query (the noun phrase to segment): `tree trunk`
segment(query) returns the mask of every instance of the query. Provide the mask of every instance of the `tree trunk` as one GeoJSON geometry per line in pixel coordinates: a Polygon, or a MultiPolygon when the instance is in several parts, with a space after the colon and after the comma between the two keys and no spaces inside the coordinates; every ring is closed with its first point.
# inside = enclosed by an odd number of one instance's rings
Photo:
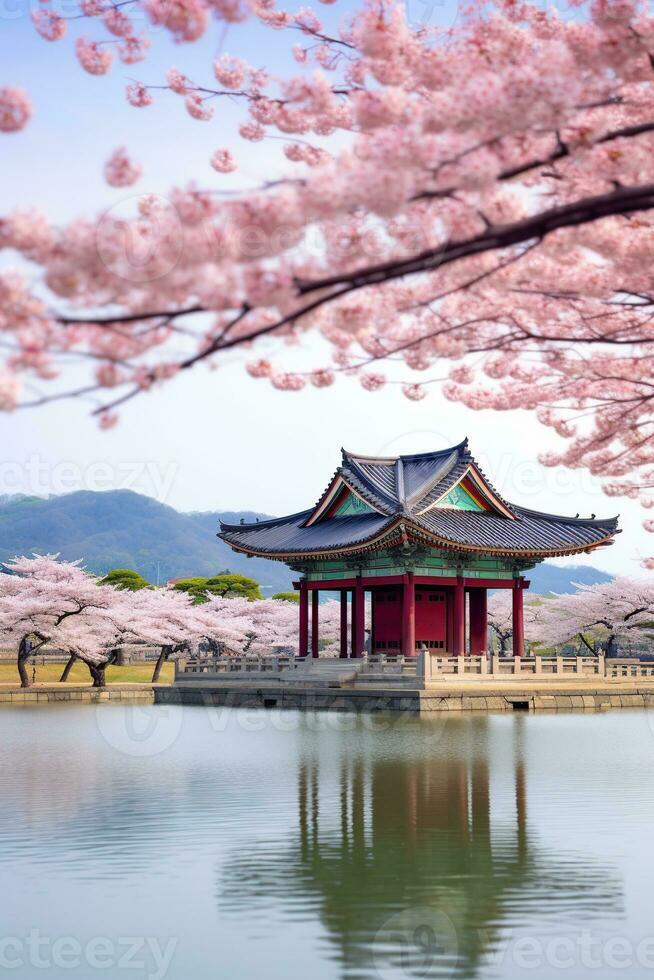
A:
{"type": "Polygon", "coordinates": [[[607,657],[613,657],[617,656],[617,646],[616,639],[615,635],[610,635],[608,639],[607,648],[607,657]]]}
{"type": "Polygon", "coordinates": [[[105,673],[106,664],[95,665],[90,663],[87,665],[93,681],[92,687],[96,688],[102,688],[106,686],[105,673]]]}
{"type": "Polygon", "coordinates": [[[60,683],[66,682],[74,664],[76,662],[77,658],[76,654],[71,654],[68,661],[65,666],[60,679],[60,683]]]}
{"type": "Polygon", "coordinates": [[[20,642],[18,649],[17,667],[20,679],[21,687],[26,688],[30,687],[32,682],[30,680],[26,665],[31,652],[31,646],[30,642],[27,638],[23,638],[20,642]]]}
{"type": "Polygon", "coordinates": [[[160,653],[155,665],[152,677],[152,683],[158,683],[163,665],[168,659],[172,651],[172,647],[168,645],[163,645],[161,649],[160,653]]]}
{"type": "Polygon", "coordinates": [[[122,648],[118,648],[113,652],[114,654],[112,661],[113,664],[117,666],[125,666],[126,662],[124,650],[122,648]]]}

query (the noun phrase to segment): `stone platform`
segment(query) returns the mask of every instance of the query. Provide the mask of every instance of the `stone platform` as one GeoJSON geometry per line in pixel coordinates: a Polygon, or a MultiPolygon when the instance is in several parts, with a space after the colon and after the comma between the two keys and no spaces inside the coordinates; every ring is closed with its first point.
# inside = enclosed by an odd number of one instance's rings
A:
{"type": "Polygon", "coordinates": [[[32,704],[53,702],[94,703],[110,701],[123,701],[143,703],[154,703],[158,687],[147,684],[113,684],[103,688],[70,684],[55,684],[51,685],[35,685],[29,688],[21,688],[19,685],[0,687],[0,707],[4,704],[32,704]]]}
{"type": "Polygon", "coordinates": [[[601,681],[595,678],[581,678],[571,681],[514,681],[499,678],[490,680],[452,680],[441,686],[430,686],[424,689],[408,689],[393,684],[334,688],[294,684],[281,684],[277,681],[185,681],[169,687],[157,688],[154,703],[286,709],[365,712],[394,711],[419,713],[442,711],[549,711],[578,709],[594,711],[628,707],[654,708],[654,682],[636,683],[621,680],[601,681]]]}

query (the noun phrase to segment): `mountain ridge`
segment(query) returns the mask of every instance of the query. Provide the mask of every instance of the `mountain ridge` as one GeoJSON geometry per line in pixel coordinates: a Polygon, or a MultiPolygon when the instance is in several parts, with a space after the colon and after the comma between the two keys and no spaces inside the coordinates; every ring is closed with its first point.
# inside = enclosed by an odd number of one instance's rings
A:
{"type": "MultiPolygon", "coordinates": [[[[260,582],[265,595],[292,588],[293,573],[282,563],[235,553],[216,536],[221,519],[231,523],[267,518],[272,515],[254,511],[181,511],[131,490],[81,491],[43,498],[24,494],[0,496],[0,563],[19,555],[37,553],[57,553],[67,560],[81,559],[88,569],[101,575],[115,567],[131,567],[153,583],[195,575],[211,575],[225,569],[254,577],[260,582]]],[[[607,582],[612,576],[589,565],[557,566],[546,562],[526,573],[533,593],[574,591],[573,583],[607,582]]]]}

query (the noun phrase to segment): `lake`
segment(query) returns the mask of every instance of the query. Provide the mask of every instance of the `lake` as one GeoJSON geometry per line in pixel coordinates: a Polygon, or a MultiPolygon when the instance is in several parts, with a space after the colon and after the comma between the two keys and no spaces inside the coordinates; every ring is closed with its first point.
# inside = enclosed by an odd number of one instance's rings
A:
{"type": "Polygon", "coordinates": [[[5,706],[0,711],[0,925],[0,972],[13,977],[103,977],[254,980],[352,978],[379,980],[427,977],[650,977],[654,970],[653,836],[654,820],[654,711],[534,715],[355,716],[180,706],[135,706],[118,704],[5,706]]]}

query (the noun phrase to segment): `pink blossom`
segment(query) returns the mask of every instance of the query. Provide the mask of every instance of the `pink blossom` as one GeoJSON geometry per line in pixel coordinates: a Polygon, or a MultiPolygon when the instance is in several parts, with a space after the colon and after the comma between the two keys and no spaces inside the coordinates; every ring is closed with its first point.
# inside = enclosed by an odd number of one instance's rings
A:
{"type": "Polygon", "coordinates": [[[110,429],[116,426],[118,422],[118,414],[108,411],[104,411],[99,414],[98,419],[99,427],[104,430],[110,429]]]}
{"type": "Polygon", "coordinates": [[[109,362],[99,366],[96,371],[96,379],[99,385],[106,387],[113,387],[122,383],[125,379],[125,373],[116,364],[109,362]]]}
{"type": "Polygon", "coordinates": [[[132,64],[137,63],[143,60],[150,45],[150,40],[143,36],[138,37],[134,36],[127,36],[124,40],[118,47],[119,56],[122,63],[127,64],[132,64]]]}
{"type": "Polygon", "coordinates": [[[56,41],[62,38],[66,32],[66,23],[64,19],[53,11],[49,9],[40,8],[32,12],[32,20],[40,36],[49,41],[56,41]]]}
{"type": "Polygon", "coordinates": [[[253,122],[243,123],[239,128],[239,132],[242,138],[254,142],[261,141],[265,136],[265,130],[259,123],[253,122]]]}
{"type": "Polygon", "coordinates": [[[319,388],[331,386],[335,381],[335,375],[333,371],[329,369],[318,369],[311,372],[310,379],[312,385],[319,388]]]}
{"type": "Polygon", "coordinates": [[[191,92],[186,96],[185,103],[188,113],[194,118],[201,121],[207,121],[211,119],[214,113],[213,107],[206,105],[206,101],[196,92],[191,92]]]}
{"type": "Polygon", "coordinates": [[[245,62],[241,59],[227,55],[223,55],[214,64],[213,68],[215,77],[220,84],[226,88],[233,89],[240,89],[243,85],[246,73],[246,67],[245,62]]]}
{"type": "Polygon", "coordinates": [[[32,113],[32,105],[25,92],[21,89],[14,87],[0,87],[0,132],[15,132],[24,128],[32,113]]]}
{"type": "Polygon", "coordinates": [[[360,385],[366,390],[371,392],[376,391],[383,387],[386,383],[386,379],[383,374],[372,372],[359,374],[360,385]]]}
{"type": "Polygon", "coordinates": [[[107,4],[106,0],[80,0],[80,8],[83,14],[88,17],[93,17],[102,15],[107,8],[107,4]]]}
{"type": "Polygon", "coordinates": [[[319,20],[311,8],[306,7],[300,9],[294,16],[295,23],[303,29],[306,33],[315,34],[321,31],[322,26],[319,20]]]}
{"type": "Polygon", "coordinates": [[[210,0],[210,5],[216,16],[228,23],[237,23],[247,18],[248,10],[242,0],[210,0]]]}
{"type": "Polygon", "coordinates": [[[118,37],[127,37],[131,35],[133,31],[133,26],[129,17],[120,9],[114,6],[110,6],[105,12],[103,18],[105,26],[109,32],[118,37]]]}
{"type": "Polygon", "coordinates": [[[230,173],[237,169],[237,165],[232,155],[229,150],[222,148],[215,151],[211,158],[211,165],[213,169],[220,173],[230,173]]]}
{"type": "Polygon", "coordinates": [[[153,99],[147,88],[143,85],[139,83],[127,85],[126,92],[127,100],[133,107],[145,107],[152,104],[153,99]]]}
{"type": "Polygon", "coordinates": [[[16,375],[7,373],[0,370],[0,411],[11,411],[17,406],[21,388],[19,381],[16,375]]]}
{"type": "Polygon", "coordinates": [[[142,175],[143,169],[140,165],[133,163],[128,156],[125,147],[117,148],[105,164],[104,173],[106,182],[111,186],[118,187],[124,187],[133,185],[142,175]]]}
{"type": "Polygon", "coordinates": [[[272,368],[270,362],[264,359],[261,359],[256,361],[246,363],[246,370],[253,378],[261,378],[270,376],[272,368]]]}
{"type": "Polygon", "coordinates": [[[414,383],[412,384],[402,385],[402,392],[409,400],[416,401],[420,401],[426,397],[427,391],[422,385],[414,383]]]}
{"type": "Polygon", "coordinates": [[[99,43],[91,40],[87,37],[81,37],[76,40],[75,48],[78,59],[84,70],[93,75],[105,75],[109,70],[113,61],[113,54],[110,48],[106,47],[101,47],[99,43]]]}
{"type": "Polygon", "coordinates": [[[296,374],[285,372],[273,374],[269,377],[273,387],[282,391],[291,391],[296,392],[302,390],[305,386],[306,382],[302,377],[296,374]]]}
{"type": "Polygon", "coordinates": [[[145,0],[145,8],[153,24],[166,27],[171,33],[175,41],[182,42],[195,41],[203,35],[208,23],[208,16],[207,7],[199,0],[145,0]]]}
{"type": "Polygon", "coordinates": [[[170,89],[177,94],[186,95],[191,85],[189,79],[175,68],[173,67],[168,70],[166,77],[170,89]]]}

